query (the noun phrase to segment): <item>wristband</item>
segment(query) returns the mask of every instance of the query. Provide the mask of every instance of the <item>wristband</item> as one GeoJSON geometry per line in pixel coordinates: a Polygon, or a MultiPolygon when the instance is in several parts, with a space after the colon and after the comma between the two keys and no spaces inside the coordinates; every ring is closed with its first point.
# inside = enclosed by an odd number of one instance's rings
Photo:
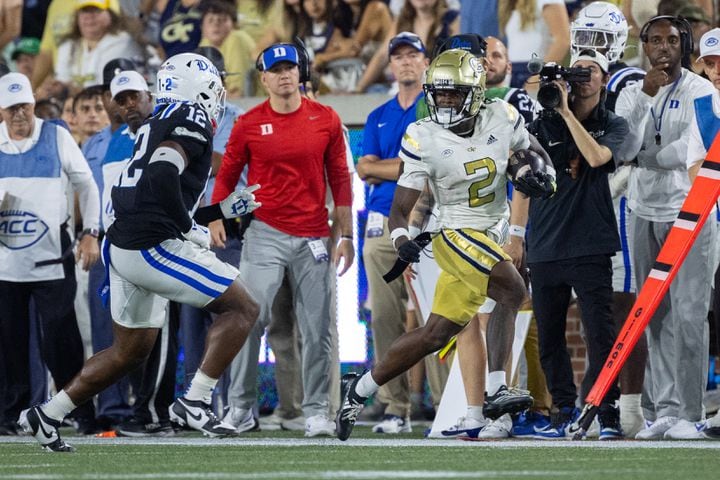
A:
{"type": "Polygon", "coordinates": [[[352,242],[353,241],[353,237],[352,236],[342,235],[339,238],[338,243],[342,241],[348,241],[352,242]]]}
{"type": "Polygon", "coordinates": [[[520,237],[524,238],[526,233],[526,228],[518,225],[510,225],[509,230],[509,234],[512,236],[520,237]]]}
{"type": "Polygon", "coordinates": [[[421,232],[421,229],[418,227],[410,225],[408,228],[408,231],[410,235],[410,238],[413,239],[418,236],[421,232]]]}
{"type": "Polygon", "coordinates": [[[407,228],[404,228],[400,227],[395,229],[390,233],[390,235],[393,247],[395,248],[395,243],[398,238],[402,236],[406,236],[409,240],[411,238],[410,234],[407,228]]]}

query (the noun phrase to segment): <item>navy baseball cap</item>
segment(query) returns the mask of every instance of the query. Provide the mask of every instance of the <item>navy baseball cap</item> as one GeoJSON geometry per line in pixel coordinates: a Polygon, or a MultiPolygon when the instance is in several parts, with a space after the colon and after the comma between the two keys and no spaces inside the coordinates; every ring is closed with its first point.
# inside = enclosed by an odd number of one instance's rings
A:
{"type": "Polygon", "coordinates": [[[419,36],[411,32],[404,31],[400,33],[391,39],[389,43],[389,54],[392,54],[394,50],[398,47],[402,45],[408,45],[414,48],[418,51],[422,53],[426,53],[425,47],[422,41],[419,36]]]}
{"type": "Polygon", "coordinates": [[[261,54],[259,65],[261,71],[265,71],[270,69],[277,64],[281,62],[289,62],[295,65],[300,65],[298,50],[292,44],[275,44],[265,50],[261,54]]]}
{"type": "Polygon", "coordinates": [[[115,76],[122,71],[136,70],[137,68],[135,64],[131,59],[121,57],[108,61],[103,68],[103,81],[102,85],[105,89],[109,89],[112,81],[115,76]]]}

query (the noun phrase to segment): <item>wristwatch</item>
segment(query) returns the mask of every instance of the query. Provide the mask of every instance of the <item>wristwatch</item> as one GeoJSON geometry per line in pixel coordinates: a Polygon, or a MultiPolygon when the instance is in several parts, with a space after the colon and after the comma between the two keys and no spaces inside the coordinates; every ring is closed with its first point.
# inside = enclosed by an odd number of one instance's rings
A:
{"type": "Polygon", "coordinates": [[[96,228],[87,228],[82,231],[79,238],[81,239],[87,235],[89,235],[95,238],[99,238],[99,230],[96,228]]]}

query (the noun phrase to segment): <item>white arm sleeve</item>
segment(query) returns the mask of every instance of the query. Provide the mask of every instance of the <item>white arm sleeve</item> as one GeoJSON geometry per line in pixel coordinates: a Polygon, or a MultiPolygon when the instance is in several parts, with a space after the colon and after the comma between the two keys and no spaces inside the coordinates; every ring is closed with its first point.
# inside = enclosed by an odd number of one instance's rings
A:
{"type": "Polygon", "coordinates": [[[65,128],[57,127],[58,150],[63,171],[67,176],[74,189],[78,194],[80,211],[82,216],[84,229],[92,228],[99,229],[100,209],[100,194],[86,159],[70,134],[65,128]]]}

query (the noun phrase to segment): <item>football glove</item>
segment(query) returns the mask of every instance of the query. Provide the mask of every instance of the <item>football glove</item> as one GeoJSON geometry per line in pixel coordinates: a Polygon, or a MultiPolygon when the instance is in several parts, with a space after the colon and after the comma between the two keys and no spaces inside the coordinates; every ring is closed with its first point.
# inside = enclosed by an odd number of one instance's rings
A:
{"type": "Polygon", "coordinates": [[[555,193],[557,188],[554,176],[548,173],[542,172],[536,172],[528,171],[523,176],[519,177],[512,182],[515,189],[532,198],[551,198],[555,193]]]}
{"type": "Polygon", "coordinates": [[[420,260],[420,252],[422,251],[422,247],[417,243],[413,240],[409,240],[401,245],[398,249],[398,257],[402,260],[409,263],[418,263],[420,260]]]}
{"type": "Polygon", "coordinates": [[[209,229],[193,221],[193,224],[191,228],[188,232],[183,233],[183,237],[188,241],[192,242],[203,248],[208,249],[210,248],[211,237],[209,229]]]}
{"type": "Polygon", "coordinates": [[[227,219],[240,217],[250,213],[262,205],[260,202],[256,202],[253,192],[260,188],[260,185],[256,184],[248,187],[238,192],[238,191],[232,193],[226,198],[220,202],[220,206],[223,216],[227,219]]]}

